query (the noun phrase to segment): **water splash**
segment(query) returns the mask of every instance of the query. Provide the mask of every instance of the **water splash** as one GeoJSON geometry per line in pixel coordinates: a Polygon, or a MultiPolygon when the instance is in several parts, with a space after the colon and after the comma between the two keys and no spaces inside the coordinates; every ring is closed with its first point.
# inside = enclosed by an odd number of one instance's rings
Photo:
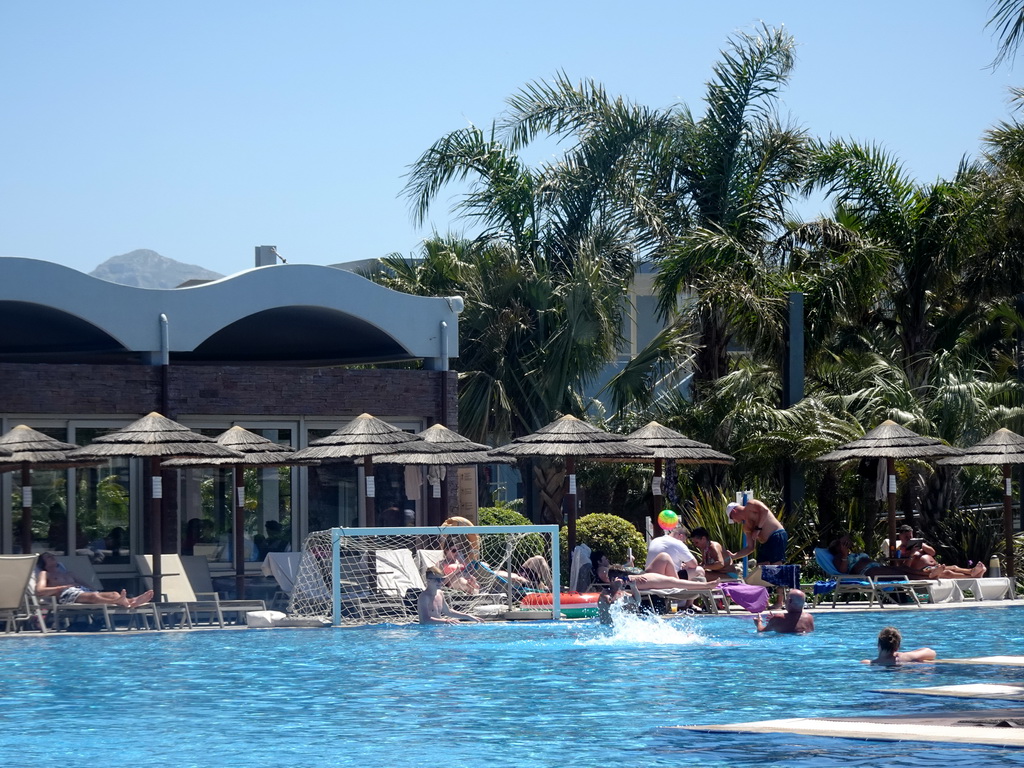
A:
{"type": "Polygon", "coordinates": [[[683,646],[688,645],[708,645],[712,644],[697,629],[693,622],[680,618],[668,619],[652,614],[639,615],[623,609],[621,603],[616,603],[611,608],[612,626],[596,625],[594,633],[578,638],[574,644],[582,646],[617,646],[634,647],[641,645],[683,646]]]}

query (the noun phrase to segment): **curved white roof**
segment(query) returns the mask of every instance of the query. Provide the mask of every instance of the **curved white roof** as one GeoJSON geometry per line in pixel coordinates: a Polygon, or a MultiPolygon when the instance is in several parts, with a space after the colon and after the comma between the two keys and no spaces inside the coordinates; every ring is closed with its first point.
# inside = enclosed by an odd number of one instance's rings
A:
{"type": "Polygon", "coordinates": [[[104,281],[58,264],[28,259],[0,257],[0,360],[90,360],[161,351],[161,314],[167,317],[170,357],[183,362],[255,362],[358,363],[458,356],[457,322],[462,306],[461,298],[427,298],[398,293],[345,270],[299,263],[259,267],[199,286],[161,290],[143,289],[104,281]]]}

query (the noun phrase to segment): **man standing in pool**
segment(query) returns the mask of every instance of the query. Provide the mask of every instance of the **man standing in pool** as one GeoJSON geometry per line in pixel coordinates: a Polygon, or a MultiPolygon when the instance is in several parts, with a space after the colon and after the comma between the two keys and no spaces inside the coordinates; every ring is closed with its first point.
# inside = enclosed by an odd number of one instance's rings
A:
{"type": "Polygon", "coordinates": [[[770,614],[766,623],[760,615],[754,617],[754,622],[758,632],[766,632],[773,631],[779,633],[804,634],[814,631],[814,619],[812,615],[804,612],[805,598],[805,593],[798,589],[791,589],[788,594],[786,602],[786,613],[780,616],[770,614]]]}
{"type": "Polygon", "coordinates": [[[419,620],[420,624],[455,624],[462,620],[480,622],[480,618],[472,615],[454,610],[448,605],[443,593],[439,591],[444,582],[446,577],[440,569],[434,567],[428,569],[426,573],[426,588],[419,596],[417,601],[419,620]]]}

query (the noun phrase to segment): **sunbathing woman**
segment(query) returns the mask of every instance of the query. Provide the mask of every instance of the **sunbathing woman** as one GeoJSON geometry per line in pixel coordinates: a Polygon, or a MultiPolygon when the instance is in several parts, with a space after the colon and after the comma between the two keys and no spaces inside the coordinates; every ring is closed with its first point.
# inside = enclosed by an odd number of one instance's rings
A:
{"type": "Polygon", "coordinates": [[[638,589],[687,589],[695,591],[707,591],[716,581],[692,581],[676,577],[675,565],[671,557],[665,553],[658,554],[647,566],[644,573],[632,574],[620,571],[612,571],[608,557],[601,550],[594,550],[591,554],[591,562],[595,581],[609,584],[616,579],[634,584],[638,589]]]}
{"type": "Polygon", "coordinates": [[[97,591],[80,581],[57,560],[56,556],[51,553],[44,553],[39,557],[36,576],[36,594],[40,597],[48,597],[55,596],[60,604],[108,604],[128,608],[134,608],[151,601],[154,593],[150,590],[134,598],[128,598],[124,589],[119,592],[105,591],[97,591]]]}

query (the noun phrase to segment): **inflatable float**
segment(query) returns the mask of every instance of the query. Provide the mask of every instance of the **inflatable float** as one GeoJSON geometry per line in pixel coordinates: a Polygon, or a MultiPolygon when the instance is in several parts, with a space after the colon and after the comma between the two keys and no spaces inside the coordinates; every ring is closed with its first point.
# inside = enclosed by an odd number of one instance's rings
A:
{"type": "MultiPolygon", "coordinates": [[[[598,616],[597,603],[600,593],[565,592],[560,594],[560,613],[569,618],[585,618],[598,616]]],[[[531,593],[524,596],[521,602],[522,607],[537,608],[551,608],[553,604],[553,593],[531,593]]]]}

